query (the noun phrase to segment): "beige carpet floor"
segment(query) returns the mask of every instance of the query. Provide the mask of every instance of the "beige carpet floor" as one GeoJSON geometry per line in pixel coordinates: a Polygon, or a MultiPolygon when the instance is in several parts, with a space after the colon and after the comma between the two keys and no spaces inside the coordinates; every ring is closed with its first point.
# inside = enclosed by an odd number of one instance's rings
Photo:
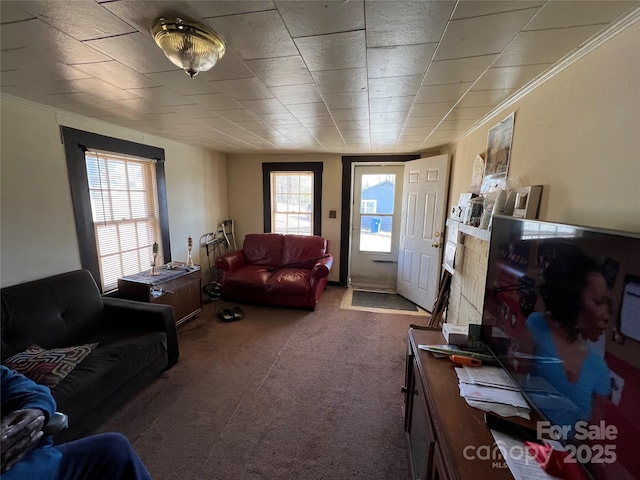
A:
{"type": "Polygon", "coordinates": [[[339,480],[350,479],[383,480],[407,480],[410,476],[403,428],[401,388],[404,384],[406,337],[410,324],[426,325],[427,317],[340,309],[345,289],[329,286],[315,312],[243,305],[244,319],[226,324],[215,315],[216,310],[234,305],[216,301],[205,306],[205,311],[179,328],[180,359],[177,365],[160,376],[112,416],[99,431],[120,431],[128,437],[155,479],[250,480],[339,480]]]}

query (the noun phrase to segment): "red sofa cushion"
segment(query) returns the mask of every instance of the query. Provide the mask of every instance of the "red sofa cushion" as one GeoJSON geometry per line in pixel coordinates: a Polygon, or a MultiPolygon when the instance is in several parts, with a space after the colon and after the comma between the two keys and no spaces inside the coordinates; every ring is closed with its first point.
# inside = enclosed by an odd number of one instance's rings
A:
{"type": "Polygon", "coordinates": [[[228,286],[235,289],[241,289],[247,291],[256,291],[260,292],[264,291],[264,286],[272,275],[273,273],[268,271],[265,266],[255,265],[247,265],[228,276],[227,281],[228,286]]]}
{"type": "Polygon", "coordinates": [[[303,296],[308,294],[310,289],[310,276],[311,270],[304,270],[297,268],[283,268],[273,272],[271,278],[266,282],[265,289],[268,294],[291,296],[303,296]]]}
{"type": "Polygon", "coordinates": [[[276,267],[282,265],[283,235],[279,234],[249,234],[244,237],[243,251],[246,259],[246,263],[250,264],[276,267]]]}
{"type": "Polygon", "coordinates": [[[285,265],[296,263],[295,268],[311,269],[319,258],[327,253],[327,242],[324,238],[315,236],[289,235],[285,235],[283,245],[282,264],[285,265]]]}

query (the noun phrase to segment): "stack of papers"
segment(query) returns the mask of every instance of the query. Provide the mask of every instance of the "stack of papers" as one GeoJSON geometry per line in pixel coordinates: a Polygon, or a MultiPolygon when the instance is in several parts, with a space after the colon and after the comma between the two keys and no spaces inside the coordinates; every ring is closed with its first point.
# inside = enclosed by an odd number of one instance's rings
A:
{"type": "Polygon", "coordinates": [[[502,416],[518,416],[529,419],[530,410],[528,404],[514,381],[502,368],[490,366],[466,367],[455,368],[459,380],[460,394],[470,406],[495,413],[502,416]]]}

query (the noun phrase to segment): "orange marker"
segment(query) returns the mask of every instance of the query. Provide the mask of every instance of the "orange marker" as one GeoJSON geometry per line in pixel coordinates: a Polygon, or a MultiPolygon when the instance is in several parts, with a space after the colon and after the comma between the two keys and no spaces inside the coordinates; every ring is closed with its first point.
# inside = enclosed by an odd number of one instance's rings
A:
{"type": "Polygon", "coordinates": [[[450,355],[449,357],[452,362],[471,367],[478,367],[482,365],[482,361],[478,359],[473,359],[475,358],[459,355],[450,355]]]}

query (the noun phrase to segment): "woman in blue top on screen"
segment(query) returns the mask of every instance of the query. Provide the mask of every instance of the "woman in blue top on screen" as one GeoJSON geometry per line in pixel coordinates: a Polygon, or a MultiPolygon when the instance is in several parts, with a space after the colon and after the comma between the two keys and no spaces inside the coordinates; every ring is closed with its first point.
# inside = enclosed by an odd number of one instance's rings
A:
{"type": "Polygon", "coordinates": [[[595,262],[582,253],[573,253],[553,260],[544,271],[544,284],[540,289],[546,309],[546,313],[534,312],[528,317],[526,324],[533,338],[536,357],[554,358],[560,361],[539,361],[536,366],[536,374],[542,377],[575,405],[577,409],[558,409],[553,412],[544,412],[552,423],[574,426],[576,422],[593,420],[594,402],[610,394],[610,381],[609,370],[601,353],[596,352],[593,345],[605,332],[612,313],[612,302],[604,275],[595,262]]]}

